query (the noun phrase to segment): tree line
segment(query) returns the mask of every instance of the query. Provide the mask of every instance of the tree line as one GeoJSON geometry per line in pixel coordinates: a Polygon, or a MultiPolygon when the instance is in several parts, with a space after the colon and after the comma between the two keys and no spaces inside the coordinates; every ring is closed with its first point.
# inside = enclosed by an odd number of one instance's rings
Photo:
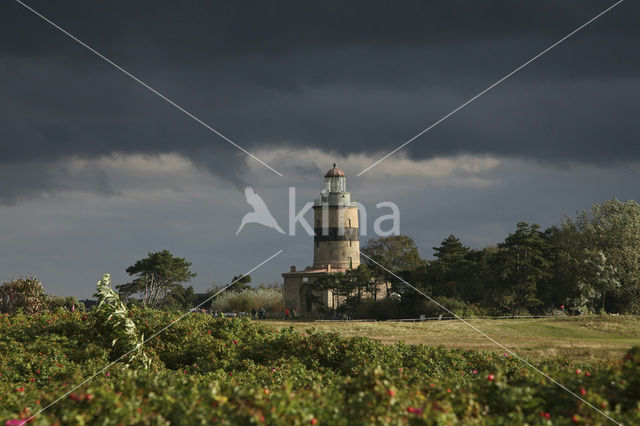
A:
{"type": "MultiPolygon", "coordinates": [[[[471,249],[452,234],[434,248],[434,259],[421,259],[416,243],[406,234],[370,240],[363,248],[362,264],[358,268],[321,277],[314,285],[317,290],[329,289],[342,301],[336,309],[350,315],[377,319],[442,314],[440,304],[459,315],[514,315],[562,312],[572,314],[601,313],[640,314],[640,206],[635,202],[612,199],[581,212],[574,218],[565,217],[560,224],[543,230],[536,224],[520,222],[502,243],[480,249],[471,249]],[[437,302],[432,302],[405,284],[404,280],[437,302]]],[[[204,295],[197,295],[192,286],[183,286],[195,276],[188,261],[165,250],[149,254],[125,270],[132,276],[132,281],[116,286],[124,301],[168,309],[189,309],[226,286],[216,286],[204,295]]],[[[34,277],[27,276],[0,284],[0,312],[12,312],[18,309],[33,312],[61,307],[80,308],[82,304],[74,298],[56,298],[45,294],[42,284],[34,277]]],[[[250,290],[251,276],[237,275],[225,291],[239,293],[250,290]]],[[[309,294],[307,302],[318,302],[317,295],[309,294]]]]}
{"type": "Polygon", "coordinates": [[[406,234],[370,240],[363,248],[362,264],[357,269],[325,276],[318,281],[318,288],[331,290],[346,302],[337,308],[354,316],[382,318],[444,313],[441,308],[401,281],[405,281],[457,314],[511,315],[546,314],[557,312],[580,314],[605,312],[612,313],[640,314],[640,205],[633,201],[622,202],[614,198],[580,213],[573,219],[566,216],[560,224],[543,230],[535,223],[519,222],[514,230],[498,245],[472,250],[452,234],[434,248],[434,259],[421,259],[415,242],[406,234]]]}
{"type": "MultiPolygon", "coordinates": [[[[235,311],[249,304],[267,306],[271,309],[279,303],[273,303],[274,295],[282,295],[279,286],[261,284],[256,291],[251,285],[251,275],[235,275],[228,285],[213,285],[206,293],[195,293],[193,286],[184,285],[197,275],[190,270],[192,264],[183,257],[174,256],[168,249],[156,252],[149,252],[147,256],[125,270],[132,277],[131,281],[117,285],[118,295],[125,303],[169,310],[186,310],[200,305],[225,288],[224,293],[229,295],[220,306],[235,306],[235,311]]],[[[68,310],[85,309],[84,303],[72,296],[62,297],[47,294],[41,281],[34,276],[25,276],[2,282],[0,286],[0,313],[14,313],[20,311],[30,314],[63,308],[68,310]]],[[[211,307],[211,300],[201,306],[207,309],[211,307]]],[[[93,297],[100,298],[97,292],[93,297]]]]}

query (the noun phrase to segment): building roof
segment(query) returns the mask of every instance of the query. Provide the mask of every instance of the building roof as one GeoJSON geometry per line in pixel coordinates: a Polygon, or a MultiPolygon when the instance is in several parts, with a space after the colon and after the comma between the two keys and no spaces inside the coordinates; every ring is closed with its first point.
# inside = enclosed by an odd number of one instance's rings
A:
{"type": "Polygon", "coordinates": [[[333,163],[333,168],[328,171],[325,176],[325,177],[329,177],[346,176],[343,170],[342,170],[338,168],[336,163],[333,163]]]}
{"type": "Polygon", "coordinates": [[[290,276],[299,275],[304,275],[325,274],[339,272],[344,272],[348,269],[344,268],[331,267],[330,271],[326,268],[314,269],[307,269],[295,271],[286,272],[281,275],[292,275],[290,276]]]}

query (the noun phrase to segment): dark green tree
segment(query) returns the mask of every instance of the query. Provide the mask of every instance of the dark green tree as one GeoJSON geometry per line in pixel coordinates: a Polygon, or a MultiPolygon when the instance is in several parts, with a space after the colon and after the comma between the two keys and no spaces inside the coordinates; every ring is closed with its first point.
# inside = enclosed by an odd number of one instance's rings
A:
{"type": "Polygon", "coordinates": [[[250,275],[246,275],[240,274],[241,275],[234,276],[230,283],[232,285],[226,291],[236,292],[240,293],[241,292],[252,288],[249,283],[253,280],[250,275]]]}
{"type": "Polygon", "coordinates": [[[193,286],[183,287],[185,286],[175,286],[170,293],[168,293],[166,297],[160,300],[159,306],[165,309],[187,310],[192,308],[195,306],[197,298],[193,286]]]}
{"type": "MultiPolygon", "coordinates": [[[[366,265],[362,264],[356,268],[347,270],[343,272],[339,272],[320,275],[313,284],[313,289],[317,291],[328,290],[333,294],[334,298],[342,301],[342,311],[352,311],[354,307],[361,303],[367,293],[372,296],[377,291],[373,288],[375,284],[373,280],[370,272],[366,265]]],[[[333,308],[337,308],[336,303],[333,308]]]]}
{"type": "Polygon", "coordinates": [[[49,303],[49,308],[53,310],[60,308],[67,309],[71,309],[76,308],[74,309],[84,310],[85,306],[83,302],[78,301],[76,297],[72,296],[63,297],[57,296],[50,296],[49,303]]]}
{"type": "Polygon", "coordinates": [[[191,263],[186,261],[186,259],[173,256],[167,249],[159,252],[149,252],[147,257],[138,261],[133,265],[127,268],[126,271],[130,276],[136,276],[132,282],[116,286],[120,294],[124,297],[129,297],[135,294],[142,294],[142,304],[149,306],[156,306],[160,299],[164,298],[173,291],[182,286],[182,283],[190,281],[196,274],[191,272],[190,268],[191,263]]]}
{"type": "Polygon", "coordinates": [[[453,234],[443,240],[439,247],[434,247],[434,255],[436,259],[429,264],[429,273],[426,278],[432,283],[432,295],[449,297],[464,298],[465,288],[472,280],[473,270],[474,265],[469,247],[463,245],[453,234]]]}
{"type": "Polygon", "coordinates": [[[494,265],[496,276],[496,281],[493,290],[490,295],[493,300],[488,300],[489,304],[497,307],[506,313],[535,312],[542,308],[542,303],[538,296],[538,286],[551,277],[552,264],[549,260],[549,244],[544,234],[539,231],[539,225],[535,224],[530,225],[525,222],[518,222],[516,231],[508,236],[503,243],[498,245],[499,249],[494,259],[494,265]]]}
{"type": "Polygon", "coordinates": [[[372,279],[371,274],[368,268],[365,264],[361,264],[356,268],[346,270],[343,276],[343,280],[342,287],[348,291],[347,299],[347,303],[353,306],[358,305],[362,300],[366,293],[373,297],[377,296],[377,287],[372,279]]]}

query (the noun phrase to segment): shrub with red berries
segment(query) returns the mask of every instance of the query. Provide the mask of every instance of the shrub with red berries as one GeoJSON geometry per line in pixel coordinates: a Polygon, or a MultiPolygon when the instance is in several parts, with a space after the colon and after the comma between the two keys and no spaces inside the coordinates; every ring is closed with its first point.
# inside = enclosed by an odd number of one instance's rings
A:
{"type": "MultiPolygon", "coordinates": [[[[41,414],[43,424],[129,424],[182,423],[263,424],[493,424],[571,424],[606,424],[606,417],[513,357],[498,353],[398,344],[389,346],[365,337],[344,338],[338,335],[310,330],[302,335],[289,327],[277,331],[252,321],[237,319],[216,319],[199,312],[191,314],[148,342],[144,347],[152,362],[150,370],[137,371],[118,361],[106,371],[100,369],[118,358],[107,331],[92,313],[61,312],[30,315],[0,316],[0,424],[26,419],[61,396],[70,393],[41,414]],[[85,385],[75,388],[93,373],[101,372],[85,385]]],[[[615,362],[578,363],[560,358],[532,363],[593,406],[625,424],[640,424],[638,401],[640,385],[640,348],[635,348],[615,362]]],[[[180,314],[144,309],[132,309],[129,316],[142,334],[150,336],[178,318],[180,314]]]]}

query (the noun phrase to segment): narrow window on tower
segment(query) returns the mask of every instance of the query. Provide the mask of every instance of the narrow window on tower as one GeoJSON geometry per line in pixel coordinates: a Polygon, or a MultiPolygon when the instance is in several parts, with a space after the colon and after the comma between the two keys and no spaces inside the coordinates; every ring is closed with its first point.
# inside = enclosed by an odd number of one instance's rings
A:
{"type": "Polygon", "coordinates": [[[349,239],[349,247],[353,246],[352,245],[352,241],[353,240],[349,239]]]}
{"type": "Polygon", "coordinates": [[[347,227],[349,227],[350,229],[351,225],[351,219],[347,219],[347,227]]]}
{"type": "Polygon", "coordinates": [[[349,270],[350,269],[352,269],[352,257],[348,257],[349,270]]]}

